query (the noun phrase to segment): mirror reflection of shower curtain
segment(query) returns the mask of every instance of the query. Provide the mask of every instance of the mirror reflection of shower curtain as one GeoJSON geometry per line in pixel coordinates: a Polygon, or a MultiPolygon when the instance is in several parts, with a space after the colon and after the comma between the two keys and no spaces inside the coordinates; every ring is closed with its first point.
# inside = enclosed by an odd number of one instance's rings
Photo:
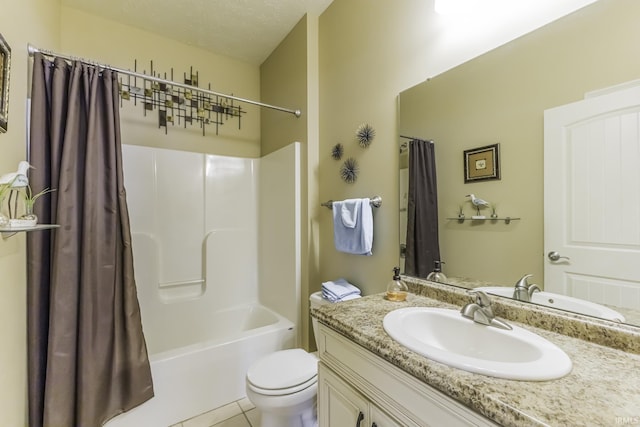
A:
{"type": "Polygon", "coordinates": [[[437,185],[435,159],[435,146],[432,141],[412,140],[409,144],[409,182],[407,215],[408,213],[406,244],[405,274],[417,277],[426,277],[433,269],[435,261],[440,259],[438,227],[437,185]]]}

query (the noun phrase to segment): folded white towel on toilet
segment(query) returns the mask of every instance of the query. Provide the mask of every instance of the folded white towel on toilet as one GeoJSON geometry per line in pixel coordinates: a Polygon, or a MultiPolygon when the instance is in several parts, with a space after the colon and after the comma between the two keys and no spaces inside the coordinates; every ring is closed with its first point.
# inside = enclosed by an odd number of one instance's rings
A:
{"type": "Polygon", "coordinates": [[[322,285],[322,294],[324,298],[332,302],[345,301],[359,297],[361,293],[360,289],[353,285],[343,278],[337,279],[338,280],[323,282],[322,285]]]}

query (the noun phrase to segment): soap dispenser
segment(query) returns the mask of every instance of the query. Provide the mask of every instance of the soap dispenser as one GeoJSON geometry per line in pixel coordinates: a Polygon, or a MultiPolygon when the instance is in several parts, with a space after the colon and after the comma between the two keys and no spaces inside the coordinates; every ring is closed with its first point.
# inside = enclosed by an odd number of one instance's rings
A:
{"type": "Polygon", "coordinates": [[[439,260],[435,260],[434,263],[434,270],[427,276],[427,280],[435,282],[446,283],[447,279],[447,277],[442,272],[441,265],[445,263],[439,260]]]}
{"type": "Polygon", "coordinates": [[[405,283],[401,280],[400,275],[400,268],[395,266],[393,270],[394,274],[392,280],[388,283],[387,288],[386,295],[386,299],[392,301],[405,301],[407,295],[408,289],[405,283]]]}

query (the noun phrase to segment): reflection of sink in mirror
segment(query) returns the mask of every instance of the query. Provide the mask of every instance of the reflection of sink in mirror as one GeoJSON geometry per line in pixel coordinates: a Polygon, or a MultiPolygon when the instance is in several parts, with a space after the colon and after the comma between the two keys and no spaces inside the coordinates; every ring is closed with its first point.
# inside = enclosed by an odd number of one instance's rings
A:
{"type": "MultiPolygon", "coordinates": [[[[634,87],[630,82],[638,79],[638,68],[626,66],[637,42],[640,26],[608,14],[617,12],[629,16],[629,5],[639,6],[640,2],[599,1],[579,12],[571,14],[400,92],[398,107],[398,135],[434,140],[436,152],[439,258],[446,262],[444,273],[449,277],[467,277],[494,284],[512,284],[524,272],[533,273],[540,288],[563,294],[565,287],[561,280],[552,280],[546,270],[557,270],[559,274],[589,283],[590,291],[607,297],[594,300],[609,305],[624,314],[625,323],[640,326],[640,257],[638,253],[638,179],[628,179],[637,173],[640,151],[631,149],[623,155],[617,154],[631,139],[612,140],[621,132],[601,132],[594,129],[615,129],[614,120],[626,123],[639,110],[625,107],[602,115],[592,108],[595,103],[612,106],[613,97],[634,87]],[[501,155],[496,159],[513,170],[497,181],[466,183],[468,170],[461,170],[464,151],[499,141],[501,155]],[[471,192],[495,204],[499,216],[523,217],[509,225],[496,221],[456,221],[458,214],[475,215],[475,207],[463,197],[471,192]],[[557,107],[575,104],[591,108],[586,120],[574,115],[568,127],[563,120],[543,120],[544,110],[569,111],[557,107]],[[606,42],[583,44],[585,28],[602,28],[601,36],[607,35],[606,42]],[[618,257],[610,262],[595,254],[596,247],[604,246],[603,251],[618,257]],[[542,256],[552,251],[572,259],[556,262],[542,256]],[[609,17],[613,23],[621,21],[615,32],[604,30],[604,19],[609,17]],[[561,172],[563,178],[546,177],[546,172],[561,172]],[[557,46],[563,46],[568,54],[557,55],[557,46]],[[557,142],[556,147],[544,148],[545,140],[549,143],[557,142]],[[554,126],[545,131],[545,122],[554,126]],[[581,161],[588,158],[608,161],[581,161]],[[555,201],[544,200],[557,194],[555,201]],[[586,177],[575,177],[582,171],[586,177]],[[584,261],[588,268],[579,268],[584,261]]],[[[486,208],[480,211],[489,218],[493,209],[486,208]]],[[[586,292],[572,295],[591,300],[586,292]]],[[[398,144],[406,144],[408,139],[399,137],[398,144]]],[[[411,167],[409,159],[398,165],[411,167]]]]}
{"type": "Polygon", "coordinates": [[[541,381],[561,378],[572,370],[572,362],[563,350],[539,335],[514,325],[512,331],[479,324],[470,319],[463,317],[458,310],[424,307],[408,307],[395,310],[387,314],[383,321],[384,329],[394,340],[413,351],[430,359],[459,369],[494,377],[519,380],[541,381]]]}
{"type": "MultiPolygon", "coordinates": [[[[531,298],[531,303],[573,312],[619,322],[625,322],[625,317],[616,311],[605,306],[595,303],[577,298],[543,291],[538,292],[534,292],[531,298]]],[[[505,297],[512,298],[514,290],[510,287],[482,287],[476,289],[495,295],[505,297]]]]}

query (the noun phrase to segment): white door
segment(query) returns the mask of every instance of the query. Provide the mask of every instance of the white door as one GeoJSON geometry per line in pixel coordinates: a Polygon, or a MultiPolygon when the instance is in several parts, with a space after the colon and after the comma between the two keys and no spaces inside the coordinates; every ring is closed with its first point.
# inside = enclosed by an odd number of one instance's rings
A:
{"type": "Polygon", "coordinates": [[[544,120],[544,204],[545,290],[620,307],[640,309],[640,85],[586,99],[545,111],[544,120]],[[555,261],[549,255],[550,251],[561,257],[555,261]]]}

